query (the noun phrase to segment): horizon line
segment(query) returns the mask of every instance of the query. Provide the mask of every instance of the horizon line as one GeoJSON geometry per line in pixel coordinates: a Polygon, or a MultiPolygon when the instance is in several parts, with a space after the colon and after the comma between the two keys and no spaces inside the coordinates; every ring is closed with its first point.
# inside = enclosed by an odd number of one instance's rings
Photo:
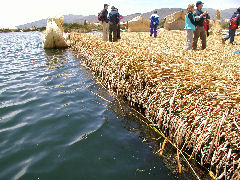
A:
{"type": "MultiPolygon", "coordinates": [[[[151,12],[155,10],[168,9],[179,9],[186,10],[186,8],[157,8],[150,11],[146,12],[138,12],[125,15],[123,16],[127,16],[137,14],[143,14],[151,12]]],[[[18,26],[22,26],[33,23],[38,21],[50,19],[48,18],[55,18],[52,16],[50,17],[48,17],[40,19],[30,22],[24,24],[16,25],[15,27],[17,28],[18,26]]],[[[65,16],[70,15],[81,16],[85,17],[92,16],[98,16],[94,14],[86,15],[84,15],[71,13],[69,14],[65,14],[61,16],[65,16]]],[[[236,8],[231,8],[221,9],[207,8],[208,7],[202,9],[210,9],[223,11],[226,10],[234,9],[236,8]]],[[[54,17],[58,17],[60,16],[56,16],[54,17]]]]}

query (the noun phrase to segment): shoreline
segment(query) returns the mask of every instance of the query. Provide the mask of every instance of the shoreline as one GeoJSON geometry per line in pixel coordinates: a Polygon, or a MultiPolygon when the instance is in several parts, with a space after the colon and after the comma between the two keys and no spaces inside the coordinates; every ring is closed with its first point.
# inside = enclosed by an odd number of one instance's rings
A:
{"type": "MultiPolygon", "coordinates": [[[[225,46],[224,48],[212,39],[208,40],[210,47],[203,51],[187,52],[183,50],[185,41],[178,40],[186,34],[180,31],[169,31],[161,30],[159,34],[161,38],[153,39],[148,37],[148,33],[123,33],[121,41],[116,43],[102,42],[100,34],[89,34],[71,33],[70,38],[72,48],[79,55],[84,56],[84,63],[94,74],[102,85],[111,91],[116,93],[119,97],[127,99],[131,106],[141,110],[143,114],[149,121],[148,125],[153,127],[163,134],[174,146],[178,148],[179,157],[184,157],[181,153],[186,152],[190,155],[190,159],[194,159],[220,179],[227,178],[236,178],[240,176],[239,149],[240,145],[239,138],[240,134],[239,129],[239,111],[240,107],[239,84],[240,80],[239,67],[237,63],[238,56],[231,53],[232,48],[225,46]],[[211,46],[215,48],[211,50],[211,46]]],[[[214,38],[220,41],[221,37],[215,36],[209,38],[214,38]]]]}

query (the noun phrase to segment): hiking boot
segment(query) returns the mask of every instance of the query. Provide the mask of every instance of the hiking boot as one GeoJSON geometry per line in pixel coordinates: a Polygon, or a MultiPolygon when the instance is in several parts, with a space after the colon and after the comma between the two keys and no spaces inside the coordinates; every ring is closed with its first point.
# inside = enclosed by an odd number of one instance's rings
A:
{"type": "Polygon", "coordinates": [[[226,39],[222,38],[222,44],[225,44],[225,40],[226,39]]]}

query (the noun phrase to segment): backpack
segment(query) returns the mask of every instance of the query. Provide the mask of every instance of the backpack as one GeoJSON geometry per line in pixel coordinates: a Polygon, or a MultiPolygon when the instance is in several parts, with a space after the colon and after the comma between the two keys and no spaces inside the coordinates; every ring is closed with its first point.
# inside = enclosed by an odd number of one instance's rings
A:
{"type": "Polygon", "coordinates": [[[102,21],[103,19],[103,14],[104,10],[98,13],[98,21],[102,21]]]}
{"type": "Polygon", "coordinates": [[[210,27],[209,24],[209,20],[205,19],[204,18],[203,26],[204,24],[204,28],[207,32],[208,31],[210,27]]]}
{"type": "Polygon", "coordinates": [[[98,21],[101,21],[102,17],[101,15],[103,14],[100,12],[98,14],[98,21]]]}
{"type": "Polygon", "coordinates": [[[237,22],[237,17],[231,19],[230,28],[232,29],[236,29],[238,27],[237,22]]]}

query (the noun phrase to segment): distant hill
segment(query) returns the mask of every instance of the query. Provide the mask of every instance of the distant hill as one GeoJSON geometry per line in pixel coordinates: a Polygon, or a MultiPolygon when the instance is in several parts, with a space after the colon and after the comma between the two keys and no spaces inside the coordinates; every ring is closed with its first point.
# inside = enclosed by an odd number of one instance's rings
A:
{"type": "MultiPolygon", "coordinates": [[[[72,23],[74,22],[82,24],[84,23],[84,16],[80,15],[74,15],[70,14],[68,15],[64,15],[64,23],[72,23]]],[[[17,26],[17,28],[23,29],[24,28],[30,28],[34,26],[38,28],[45,27],[46,27],[47,21],[47,19],[44,19],[40,20],[33,22],[17,26]]]]}
{"type": "Polygon", "coordinates": [[[222,15],[222,18],[225,19],[230,19],[233,14],[236,10],[238,8],[233,8],[229,9],[226,9],[221,11],[222,15]]]}
{"type": "MultiPolygon", "coordinates": [[[[64,15],[64,23],[78,23],[83,24],[85,20],[90,23],[94,23],[98,22],[97,17],[96,15],[83,16],[81,15],[74,15],[70,14],[68,15],[64,15]]],[[[159,17],[160,15],[160,20],[163,20],[166,16],[181,10],[185,10],[184,9],[178,8],[163,8],[159,9],[156,9],[158,12],[159,17]]],[[[26,28],[30,28],[34,26],[38,28],[43,27],[45,27],[47,22],[47,19],[43,19],[37,21],[21,25],[20,25],[16,27],[21,29],[26,28]]],[[[149,18],[154,11],[153,9],[153,11],[144,13],[137,13],[125,16],[123,20],[124,21],[128,21],[132,19],[137,16],[142,15],[148,18],[149,18]]],[[[226,9],[221,11],[221,18],[224,19],[229,19],[236,10],[236,8],[232,8],[230,9],[226,9]]],[[[204,9],[204,11],[206,10],[209,12],[211,19],[214,19],[216,14],[216,10],[211,8],[206,8],[208,9],[204,9]]]]}

